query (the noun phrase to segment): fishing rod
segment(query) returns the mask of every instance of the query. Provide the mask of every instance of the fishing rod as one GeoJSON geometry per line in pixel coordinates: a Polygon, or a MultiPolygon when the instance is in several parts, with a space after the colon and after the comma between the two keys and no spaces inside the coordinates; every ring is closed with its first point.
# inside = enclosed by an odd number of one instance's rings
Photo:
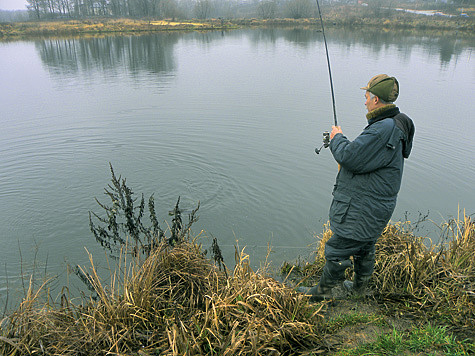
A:
{"type": "MultiPolygon", "coordinates": [[[[328,67],[329,77],[331,92],[333,108],[334,125],[338,127],[337,121],[335,100],[333,84],[329,54],[325,33],[325,31],[322,17],[319,2],[320,1],[316,0],[319,15],[325,47],[327,63],[328,67]]],[[[315,149],[316,154],[319,154],[322,149],[328,147],[330,143],[330,136],[329,132],[323,132],[323,143],[321,147],[315,149]]]]}

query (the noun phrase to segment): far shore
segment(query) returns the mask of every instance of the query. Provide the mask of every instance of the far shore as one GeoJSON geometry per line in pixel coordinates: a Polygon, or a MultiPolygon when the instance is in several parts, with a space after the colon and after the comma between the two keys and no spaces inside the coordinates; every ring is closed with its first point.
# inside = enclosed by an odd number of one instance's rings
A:
{"type": "MultiPolygon", "coordinates": [[[[87,19],[35,21],[23,22],[0,23],[0,40],[8,40],[62,36],[88,36],[123,34],[135,34],[165,31],[194,31],[229,30],[243,28],[265,28],[269,27],[302,28],[321,30],[320,20],[315,18],[295,19],[216,19],[198,20],[194,19],[188,20],[165,19],[157,20],[148,19],[110,18],[91,18],[87,19]]],[[[454,32],[466,34],[472,36],[475,32],[475,21],[471,18],[451,18],[415,15],[409,13],[401,14],[389,18],[381,17],[356,17],[343,16],[338,12],[332,12],[325,17],[324,21],[325,27],[341,27],[366,28],[385,31],[423,31],[454,32]]]]}

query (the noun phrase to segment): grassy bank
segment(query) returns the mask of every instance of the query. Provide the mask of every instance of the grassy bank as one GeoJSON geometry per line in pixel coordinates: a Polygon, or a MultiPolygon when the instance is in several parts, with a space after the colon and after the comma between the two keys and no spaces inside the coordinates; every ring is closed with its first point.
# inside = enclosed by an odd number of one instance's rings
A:
{"type": "MultiPolygon", "coordinates": [[[[328,301],[312,304],[287,283],[291,278],[294,283],[305,284],[318,277],[324,262],[322,243],[315,251],[315,259],[285,264],[284,284],[272,278],[265,268],[255,271],[251,270],[248,255],[236,249],[236,265],[231,271],[218,262],[219,248],[215,244],[214,259],[206,256],[197,239],[184,239],[172,246],[163,240],[143,262],[122,253],[120,268],[111,273],[110,281],[100,280],[91,255],[91,266],[81,269],[94,293],[90,299],[71,300],[65,292],[53,301],[49,294],[47,281],[38,289],[30,288],[18,309],[3,320],[0,339],[0,354],[5,355],[313,355],[327,354],[348,355],[466,355],[475,353],[475,263],[472,256],[475,246],[475,224],[466,216],[443,225],[443,245],[433,246],[426,238],[414,236],[410,222],[392,224],[387,227],[378,243],[376,268],[372,284],[373,295],[365,298],[328,301]]],[[[332,233],[325,229],[319,239],[324,242],[332,233]]]]}
{"type": "Polygon", "coordinates": [[[227,29],[236,28],[238,26],[220,20],[198,21],[146,20],[132,19],[87,19],[83,20],[49,21],[34,22],[0,23],[0,37],[5,39],[16,38],[55,36],[92,35],[123,34],[127,34],[162,31],[183,31],[227,29]]]}
{"type": "MultiPolygon", "coordinates": [[[[321,29],[319,19],[312,18],[298,19],[226,19],[190,20],[162,20],[91,18],[93,19],[73,20],[41,21],[35,22],[0,23],[0,39],[13,39],[52,36],[100,35],[119,34],[134,34],[147,32],[168,31],[189,31],[224,30],[240,28],[273,27],[293,27],[321,29]]],[[[424,16],[401,12],[395,12],[379,14],[370,14],[361,7],[344,6],[346,7],[333,7],[324,14],[324,22],[326,26],[379,29],[383,31],[393,31],[408,30],[445,32],[450,31],[458,31],[462,33],[473,34],[475,30],[475,21],[473,16],[468,18],[456,17],[451,18],[432,16],[424,16]]]]}

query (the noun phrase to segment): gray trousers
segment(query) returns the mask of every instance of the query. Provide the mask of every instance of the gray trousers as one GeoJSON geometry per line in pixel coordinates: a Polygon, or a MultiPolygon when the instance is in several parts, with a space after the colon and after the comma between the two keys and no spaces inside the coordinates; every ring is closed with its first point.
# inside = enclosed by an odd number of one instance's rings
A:
{"type": "Polygon", "coordinates": [[[325,253],[326,263],[323,272],[326,278],[323,278],[330,283],[337,283],[344,280],[345,270],[352,265],[350,258],[350,256],[353,256],[354,264],[354,271],[356,275],[360,277],[365,276],[371,276],[374,270],[375,254],[375,245],[376,241],[372,241],[364,242],[333,235],[327,242],[325,246],[325,253]]]}

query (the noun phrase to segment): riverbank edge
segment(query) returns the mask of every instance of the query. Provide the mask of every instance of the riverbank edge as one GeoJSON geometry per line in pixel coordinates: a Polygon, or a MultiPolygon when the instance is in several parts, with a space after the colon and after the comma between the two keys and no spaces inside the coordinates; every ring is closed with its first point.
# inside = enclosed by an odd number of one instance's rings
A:
{"type": "MultiPolygon", "coordinates": [[[[82,36],[131,35],[147,33],[174,31],[199,31],[230,30],[246,28],[300,28],[321,30],[320,20],[315,18],[295,19],[284,18],[278,19],[237,19],[229,20],[219,19],[197,20],[152,20],[121,18],[117,19],[103,18],[92,18],[90,19],[42,21],[0,23],[0,40],[32,39],[36,38],[82,36]]],[[[324,25],[339,28],[345,27],[356,28],[378,29],[382,31],[435,31],[441,33],[455,32],[472,36],[475,32],[475,23],[474,19],[425,17],[409,14],[396,16],[387,18],[383,17],[359,17],[341,16],[333,13],[325,17],[324,25]]]]}
{"type": "MultiPolygon", "coordinates": [[[[473,280],[474,265],[471,259],[475,238],[475,224],[466,214],[462,219],[452,220],[445,225],[452,238],[443,246],[426,246],[426,238],[414,236],[412,222],[390,222],[378,243],[378,255],[374,279],[379,291],[372,296],[334,300],[313,304],[287,284],[276,281],[264,269],[254,272],[250,267],[249,256],[237,248],[235,270],[221,269],[210,257],[206,257],[197,238],[179,244],[172,248],[166,244],[161,244],[151,256],[124,275],[123,287],[105,286],[98,276],[91,256],[91,267],[84,274],[97,297],[77,306],[63,294],[58,305],[52,305],[46,281],[37,291],[31,286],[18,310],[0,323],[0,351],[10,355],[25,351],[55,350],[63,352],[65,345],[83,345],[78,349],[68,348],[66,355],[108,354],[114,351],[118,354],[139,356],[161,354],[215,354],[232,349],[242,355],[258,354],[259,350],[272,350],[274,354],[317,355],[369,355],[398,354],[469,355],[475,353],[475,335],[473,331],[473,288],[460,279],[473,280]],[[450,283],[441,295],[441,288],[446,282],[450,283]]],[[[325,225],[313,261],[300,261],[287,272],[286,281],[293,270],[299,272],[299,278],[316,273],[323,265],[323,243],[332,235],[325,225]]]]}

